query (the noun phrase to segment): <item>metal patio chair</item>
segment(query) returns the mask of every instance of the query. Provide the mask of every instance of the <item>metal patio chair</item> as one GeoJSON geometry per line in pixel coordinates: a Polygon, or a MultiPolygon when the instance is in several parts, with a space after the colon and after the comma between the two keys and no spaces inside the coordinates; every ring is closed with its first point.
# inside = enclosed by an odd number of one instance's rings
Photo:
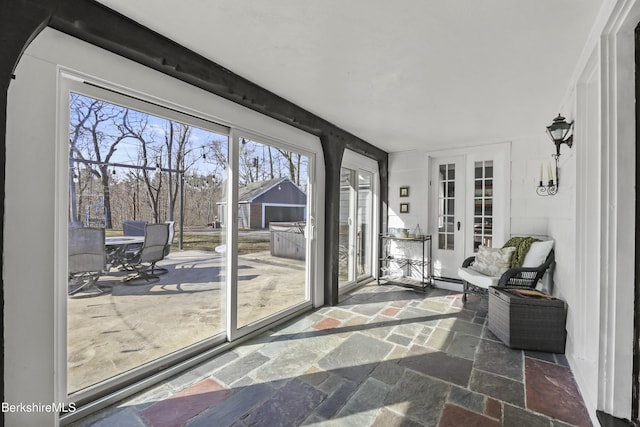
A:
{"type": "Polygon", "coordinates": [[[101,294],[106,292],[96,283],[105,268],[106,261],[104,240],[105,232],[103,228],[73,227],[69,229],[68,252],[68,270],[69,274],[68,295],[74,295],[83,290],[96,294],[101,294]]]}
{"type": "Polygon", "coordinates": [[[141,282],[150,283],[159,280],[158,276],[152,273],[155,268],[155,264],[165,257],[165,252],[169,236],[169,224],[146,224],[144,232],[144,241],[140,250],[134,253],[128,254],[126,264],[128,269],[135,272],[127,277],[123,281],[133,284],[137,284],[141,282]]]}

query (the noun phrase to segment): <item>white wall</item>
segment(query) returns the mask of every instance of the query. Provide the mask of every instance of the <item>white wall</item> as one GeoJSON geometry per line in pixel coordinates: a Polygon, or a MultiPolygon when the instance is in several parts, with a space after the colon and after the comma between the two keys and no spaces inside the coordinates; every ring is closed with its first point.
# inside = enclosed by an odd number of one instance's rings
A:
{"type": "Polygon", "coordinates": [[[419,224],[423,234],[427,233],[428,166],[425,153],[416,151],[389,154],[389,195],[388,228],[407,228],[411,233],[419,224]],[[409,186],[409,197],[399,197],[400,187],[409,186]],[[400,213],[400,203],[409,203],[409,213],[400,213]]]}

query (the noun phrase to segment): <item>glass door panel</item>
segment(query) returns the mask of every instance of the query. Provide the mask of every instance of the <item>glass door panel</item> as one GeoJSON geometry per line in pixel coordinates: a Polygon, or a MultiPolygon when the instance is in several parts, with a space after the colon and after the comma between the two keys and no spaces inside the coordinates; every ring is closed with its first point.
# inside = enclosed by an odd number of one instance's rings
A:
{"type": "Polygon", "coordinates": [[[474,200],[473,233],[473,246],[474,252],[477,252],[480,245],[491,247],[493,238],[493,161],[488,160],[474,162],[474,200]]]}
{"type": "Polygon", "coordinates": [[[342,167],[340,179],[340,198],[339,221],[339,271],[338,281],[339,287],[349,284],[355,281],[355,265],[354,261],[355,243],[356,238],[355,236],[356,196],[356,171],[342,167]]]}
{"type": "Polygon", "coordinates": [[[372,232],[372,218],[373,176],[370,172],[359,171],[358,178],[358,202],[357,237],[357,275],[358,279],[371,275],[372,270],[371,265],[372,241],[373,237],[372,232]]]}
{"type": "MultiPolygon", "coordinates": [[[[217,206],[223,199],[223,183],[227,177],[228,136],[225,128],[126,98],[122,105],[78,93],[69,93],[69,139],[68,226],[69,270],[67,316],[67,392],[71,394],[189,347],[224,338],[226,277],[225,262],[221,250],[225,245],[225,236],[218,227],[217,206]],[[158,257],[148,258],[146,228],[152,224],[165,224],[169,234],[158,257]]],[[[109,99],[121,99],[112,93],[109,99]]]]}
{"type": "Polygon", "coordinates": [[[237,299],[237,327],[240,328],[261,320],[296,305],[310,300],[307,281],[309,264],[307,257],[308,240],[307,223],[309,208],[307,196],[309,179],[309,156],[247,138],[240,138],[238,177],[237,299]]]}
{"type": "Polygon", "coordinates": [[[360,280],[372,275],[373,225],[373,173],[344,167],[341,169],[340,192],[339,235],[339,273],[338,282],[339,288],[345,289],[351,285],[355,285],[360,280]]]}
{"type": "Polygon", "coordinates": [[[456,212],[455,207],[455,163],[439,164],[438,187],[438,215],[437,219],[438,223],[438,249],[445,250],[455,250],[455,229],[454,225],[456,212]]]}

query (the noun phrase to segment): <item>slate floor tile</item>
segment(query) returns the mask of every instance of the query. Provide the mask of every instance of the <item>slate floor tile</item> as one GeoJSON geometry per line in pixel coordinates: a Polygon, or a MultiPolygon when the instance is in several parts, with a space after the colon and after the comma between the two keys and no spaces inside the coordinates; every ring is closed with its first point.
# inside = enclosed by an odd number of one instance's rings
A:
{"type": "Polygon", "coordinates": [[[412,341],[412,339],[403,335],[392,333],[392,334],[388,336],[386,340],[389,342],[397,344],[406,347],[410,345],[412,341]]]}
{"type": "Polygon", "coordinates": [[[552,420],[542,415],[531,412],[524,409],[507,404],[504,408],[504,415],[503,422],[505,426],[529,426],[533,427],[538,426],[542,426],[546,427],[551,424],[552,420]]]}
{"type": "Polygon", "coordinates": [[[371,427],[420,427],[425,426],[421,423],[415,422],[387,409],[388,408],[382,408],[379,412],[377,417],[371,425],[371,427]]]}
{"type": "Polygon", "coordinates": [[[306,349],[298,349],[297,351],[285,352],[274,358],[264,363],[255,371],[254,375],[257,380],[261,382],[266,382],[287,379],[301,375],[307,370],[310,363],[314,363],[316,359],[316,354],[306,349]]]}
{"type": "Polygon", "coordinates": [[[444,409],[438,427],[461,427],[463,426],[468,427],[501,427],[501,423],[497,420],[489,418],[456,405],[447,404],[444,409]]]}
{"type": "Polygon", "coordinates": [[[589,415],[584,404],[577,386],[569,369],[565,367],[526,357],[525,361],[527,408],[571,424],[587,426],[591,424],[589,415]]]}
{"type": "Polygon", "coordinates": [[[471,360],[473,361],[476,353],[476,350],[481,339],[476,336],[470,335],[462,333],[455,333],[451,342],[446,351],[448,354],[459,357],[471,360]]]}
{"type": "Polygon", "coordinates": [[[111,427],[115,426],[122,427],[147,427],[147,424],[142,421],[132,408],[126,408],[97,416],[91,416],[73,425],[75,427],[111,427]]]}
{"type": "Polygon", "coordinates": [[[170,397],[144,409],[140,414],[149,427],[172,427],[181,425],[192,418],[226,398],[232,393],[220,384],[212,379],[207,379],[188,388],[170,397]]]}
{"type": "Polygon", "coordinates": [[[324,402],[322,402],[315,412],[319,416],[325,418],[331,418],[343,407],[349,398],[357,388],[357,384],[349,381],[343,381],[334,392],[330,394],[324,402]]]}
{"type": "Polygon", "coordinates": [[[186,427],[208,427],[215,426],[219,427],[230,426],[237,422],[241,418],[272,396],[277,391],[269,385],[260,383],[238,389],[235,389],[233,394],[195,417],[186,424],[186,427]]]}
{"type": "Polygon", "coordinates": [[[223,381],[227,384],[231,384],[243,377],[253,370],[261,366],[270,359],[266,356],[260,353],[256,352],[237,359],[216,372],[214,373],[214,377],[223,381]]]}
{"type": "Polygon", "coordinates": [[[336,418],[344,418],[349,417],[353,421],[357,420],[357,425],[371,425],[378,415],[378,411],[383,405],[390,386],[380,381],[373,378],[368,378],[351,396],[340,411],[336,414],[336,418]]]}
{"type": "Polygon", "coordinates": [[[517,350],[511,349],[501,343],[482,339],[478,346],[474,368],[489,372],[512,379],[516,381],[523,381],[523,355],[521,350],[517,350]]]}
{"type": "Polygon", "coordinates": [[[438,313],[434,311],[416,308],[417,307],[406,307],[399,312],[396,316],[396,318],[406,321],[408,324],[409,322],[425,326],[436,327],[441,319],[451,316],[447,314],[438,313]]]}
{"type": "Polygon", "coordinates": [[[474,391],[485,394],[499,400],[507,402],[519,407],[524,408],[525,404],[524,397],[524,384],[504,377],[474,369],[471,378],[469,388],[474,391]]]}
{"type": "Polygon", "coordinates": [[[417,373],[407,369],[402,376],[389,392],[385,401],[385,406],[397,414],[407,417],[412,420],[428,426],[436,426],[446,402],[446,397],[448,394],[451,386],[444,382],[417,373]]]}
{"type": "Polygon", "coordinates": [[[358,333],[356,333],[348,338],[335,349],[324,357],[318,362],[318,366],[323,369],[332,371],[335,373],[360,383],[393,348],[392,344],[358,333]]]}
{"type": "Polygon", "coordinates": [[[485,409],[484,413],[489,416],[496,419],[502,419],[502,406],[501,402],[495,399],[491,398],[487,398],[486,401],[485,409]]]}
{"type": "Polygon", "coordinates": [[[382,311],[381,314],[386,315],[384,316],[394,317],[400,310],[399,308],[391,307],[382,311]]]}
{"type": "Polygon", "coordinates": [[[426,343],[427,346],[436,350],[445,351],[448,347],[453,339],[453,334],[448,330],[440,328],[435,328],[427,340],[426,343]]]}
{"type": "Polygon", "coordinates": [[[471,391],[465,388],[457,387],[452,387],[451,391],[446,402],[468,409],[477,413],[485,413],[485,401],[486,399],[484,395],[471,391]]]}
{"type": "Polygon", "coordinates": [[[441,319],[438,325],[438,327],[450,330],[456,332],[461,332],[466,334],[481,337],[483,329],[483,325],[474,323],[463,319],[456,315],[451,315],[451,316],[441,319]]]}
{"type": "Polygon", "coordinates": [[[316,329],[322,330],[333,329],[340,325],[341,321],[330,317],[328,317],[312,326],[316,329]]]}
{"type": "Polygon", "coordinates": [[[465,387],[469,384],[473,363],[471,360],[461,358],[437,351],[432,351],[426,348],[417,346],[413,346],[404,358],[399,362],[400,366],[459,385],[465,387]]]}
{"type": "Polygon", "coordinates": [[[325,399],[326,395],[322,392],[314,387],[298,379],[293,379],[285,386],[280,389],[260,406],[246,416],[242,420],[247,426],[259,425],[277,427],[277,426],[288,427],[298,425],[309,416],[318,405],[325,399]]]}
{"type": "Polygon", "coordinates": [[[384,361],[378,364],[370,376],[388,384],[393,385],[402,375],[405,369],[398,364],[398,360],[391,360],[387,361],[384,361]]]}

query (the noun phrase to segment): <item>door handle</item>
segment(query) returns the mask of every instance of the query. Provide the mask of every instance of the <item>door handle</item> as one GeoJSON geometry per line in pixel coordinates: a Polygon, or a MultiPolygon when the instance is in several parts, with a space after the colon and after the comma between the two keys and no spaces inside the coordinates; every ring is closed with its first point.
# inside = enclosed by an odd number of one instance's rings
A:
{"type": "Polygon", "coordinates": [[[457,230],[460,231],[461,227],[461,223],[459,220],[457,223],[457,230]]]}

